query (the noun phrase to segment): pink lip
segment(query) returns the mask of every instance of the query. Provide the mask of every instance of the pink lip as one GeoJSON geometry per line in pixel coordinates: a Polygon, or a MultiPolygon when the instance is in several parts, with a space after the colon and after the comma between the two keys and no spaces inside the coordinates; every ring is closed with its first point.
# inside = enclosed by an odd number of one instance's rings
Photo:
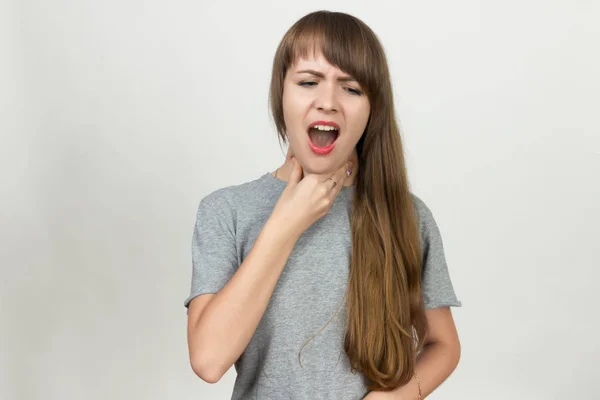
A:
{"type": "MultiPolygon", "coordinates": [[[[310,139],[310,135],[307,135],[308,139],[309,146],[314,153],[321,155],[325,155],[330,153],[336,147],[337,140],[325,147],[319,147],[314,144],[310,139]]],[[[309,129],[316,125],[323,125],[332,126],[337,129],[339,135],[340,129],[338,124],[332,121],[324,121],[321,120],[312,122],[309,126],[309,129]]]]}
{"type": "Polygon", "coordinates": [[[339,125],[336,123],[332,121],[328,121],[318,120],[320,121],[315,121],[310,124],[309,127],[310,128],[314,126],[315,125],[319,125],[334,126],[339,132],[340,128],[339,125]]]}
{"type": "Polygon", "coordinates": [[[308,143],[309,141],[309,146],[313,152],[318,154],[323,155],[330,153],[335,147],[336,145],[336,141],[333,142],[333,143],[326,147],[319,147],[314,144],[310,139],[310,137],[309,136],[308,143]]]}

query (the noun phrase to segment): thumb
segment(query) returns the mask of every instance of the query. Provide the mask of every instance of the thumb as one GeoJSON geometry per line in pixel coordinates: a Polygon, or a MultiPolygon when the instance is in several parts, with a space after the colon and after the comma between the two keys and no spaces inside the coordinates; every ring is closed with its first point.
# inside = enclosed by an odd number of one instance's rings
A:
{"type": "Polygon", "coordinates": [[[289,178],[288,185],[292,187],[297,185],[302,179],[303,175],[303,172],[302,167],[295,157],[292,159],[293,167],[293,168],[289,178]]]}

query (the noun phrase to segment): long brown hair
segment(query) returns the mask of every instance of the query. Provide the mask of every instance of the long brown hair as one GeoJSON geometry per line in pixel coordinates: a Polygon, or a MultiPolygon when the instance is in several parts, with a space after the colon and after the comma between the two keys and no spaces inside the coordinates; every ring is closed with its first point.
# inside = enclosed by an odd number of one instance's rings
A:
{"type": "Polygon", "coordinates": [[[346,13],[319,11],[305,16],[295,23],[284,36],[276,52],[273,65],[269,102],[280,140],[287,142],[282,100],[284,80],[289,67],[300,57],[306,57],[309,51],[321,51],[328,62],[354,77],[366,92],[371,106],[369,121],[357,146],[359,165],[356,181],[351,220],[352,252],[347,298],[347,321],[344,347],[353,369],[362,372],[369,382],[370,390],[392,390],[407,383],[413,376],[417,352],[422,348],[427,330],[421,287],[421,243],[416,213],[409,188],[402,143],[395,116],[392,88],[385,52],[375,33],[362,21],[346,13]]]}

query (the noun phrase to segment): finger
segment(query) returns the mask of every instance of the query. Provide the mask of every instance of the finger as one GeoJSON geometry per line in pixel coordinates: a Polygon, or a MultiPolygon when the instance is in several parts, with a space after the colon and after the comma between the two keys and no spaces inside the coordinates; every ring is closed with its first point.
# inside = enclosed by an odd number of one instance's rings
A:
{"type": "Polygon", "coordinates": [[[351,170],[352,164],[352,162],[348,161],[347,161],[339,168],[328,178],[326,182],[328,182],[331,186],[331,188],[336,187],[339,185],[343,184],[348,175],[348,171],[351,170]],[[335,181],[336,183],[332,183],[332,181],[335,181]]]}
{"type": "Polygon", "coordinates": [[[328,178],[328,184],[332,186],[330,192],[331,198],[335,198],[335,197],[341,190],[345,181],[349,177],[348,172],[352,167],[352,162],[346,162],[329,178],[336,182],[334,185],[328,178]]]}
{"type": "Polygon", "coordinates": [[[303,174],[302,166],[300,164],[294,157],[292,160],[293,165],[292,166],[292,171],[289,178],[288,185],[288,186],[292,187],[296,185],[302,180],[303,174]]]}
{"type": "Polygon", "coordinates": [[[291,160],[294,156],[294,152],[293,154],[292,150],[290,146],[287,151],[286,158],[287,160],[291,160]]]}

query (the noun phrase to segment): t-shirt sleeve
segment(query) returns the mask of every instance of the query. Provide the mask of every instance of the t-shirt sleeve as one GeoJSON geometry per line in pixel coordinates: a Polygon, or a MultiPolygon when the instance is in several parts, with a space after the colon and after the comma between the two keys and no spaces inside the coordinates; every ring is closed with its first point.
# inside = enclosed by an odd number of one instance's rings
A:
{"type": "Polygon", "coordinates": [[[192,265],[191,290],[183,305],[187,308],[192,299],[202,294],[215,293],[222,289],[238,268],[238,260],[235,237],[235,229],[232,216],[227,214],[204,199],[199,204],[193,232],[191,245],[192,265]]]}
{"type": "Polygon", "coordinates": [[[419,222],[421,232],[423,264],[422,277],[422,286],[425,309],[429,309],[449,306],[456,307],[462,306],[455,293],[446,261],[441,233],[430,209],[426,206],[424,202],[415,196],[413,197],[418,212],[419,222]]]}

